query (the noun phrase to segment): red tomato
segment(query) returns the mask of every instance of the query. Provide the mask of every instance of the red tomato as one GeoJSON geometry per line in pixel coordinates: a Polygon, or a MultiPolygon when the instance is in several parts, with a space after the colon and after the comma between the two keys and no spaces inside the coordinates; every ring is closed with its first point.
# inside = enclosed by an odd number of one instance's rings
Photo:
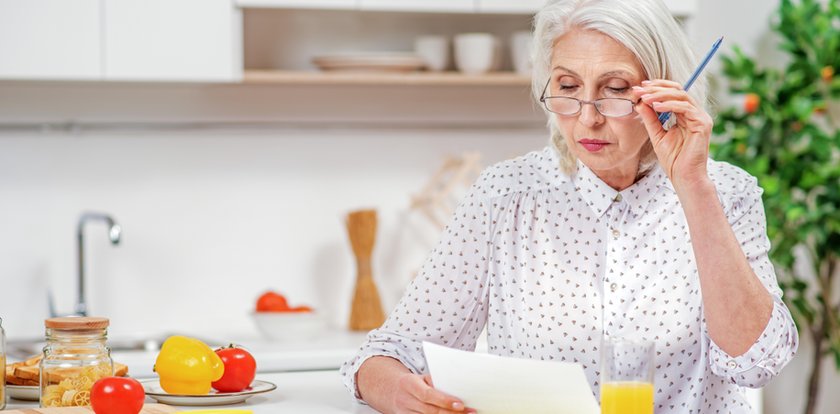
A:
{"type": "Polygon", "coordinates": [[[289,308],[286,298],[281,294],[271,291],[267,291],[258,298],[256,309],[258,312],[287,311],[289,308]]]}
{"type": "Polygon", "coordinates": [[[231,345],[230,347],[222,348],[215,350],[216,354],[220,357],[224,364],[224,375],[217,381],[211,383],[212,387],[220,392],[238,392],[248,388],[255,377],[256,369],[256,362],[252,355],[246,350],[231,345]]]}
{"type": "Polygon", "coordinates": [[[121,377],[106,377],[100,379],[92,386],[90,399],[93,411],[97,414],[138,414],[143,408],[145,397],[145,392],[143,386],[137,381],[131,378],[121,377]]]}

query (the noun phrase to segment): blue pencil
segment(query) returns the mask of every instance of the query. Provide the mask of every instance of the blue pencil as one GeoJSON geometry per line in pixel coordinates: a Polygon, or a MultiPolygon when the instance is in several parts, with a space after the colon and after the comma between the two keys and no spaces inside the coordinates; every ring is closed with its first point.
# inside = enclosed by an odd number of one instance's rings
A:
{"type": "MultiPolygon", "coordinates": [[[[702,72],[721,45],[723,40],[723,35],[713,44],[711,50],[706,55],[685,84],[683,88],[687,92],[702,72]]],[[[669,120],[672,114],[671,112],[664,112],[659,115],[659,122],[663,125],[669,120]]]]}

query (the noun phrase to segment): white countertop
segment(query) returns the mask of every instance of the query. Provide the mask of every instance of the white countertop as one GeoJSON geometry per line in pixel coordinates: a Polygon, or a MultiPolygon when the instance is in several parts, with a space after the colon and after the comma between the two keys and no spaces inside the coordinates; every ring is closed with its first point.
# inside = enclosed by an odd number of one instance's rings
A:
{"type": "MultiPolygon", "coordinates": [[[[254,414],[281,414],[285,413],[294,414],[372,414],[378,412],[367,406],[357,403],[343,385],[341,378],[337,370],[322,371],[293,372],[257,375],[257,379],[271,382],[277,385],[277,389],[268,393],[254,396],[243,403],[231,405],[214,407],[178,407],[185,411],[212,408],[236,408],[253,410],[254,414]]],[[[10,399],[7,408],[32,408],[37,407],[37,402],[28,403],[10,399]]],[[[148,403],[156,402],[147,398],[148,403]]]]}
{"type": "MultiPolygon", "coordinates": [[[[352,357],[364,340],[366,334],[341,330],[334,330],[294,341],[271,341],[258,337],[237,337],[233,342],[246,348],[254,355],[258,365],[257,379],[268,381],[277,385],[277,389],[269,393],[253,396],[244,403],[224,406],[219,408],[234,408],[238,407],[252,409],[255,414],[284,413],[328,414],[347,413],[365,414],[377,412],[364,405],[357,404],[343,385],[337,370],[341,364],[352,357]]],[[[158,351],[133,351],[129,352],[113,352],[112,356],[115,361],[128,365],[130,376],[140,379],[157,377],[152,370],[158,351]]],[[[37,403],[8,399],[7,408],[37,408],[37,403]]],[[[183,407],[184,410],[214,407],[183,407]]],[[[156,401],[147,399],[150,403],[156,401]]]]}

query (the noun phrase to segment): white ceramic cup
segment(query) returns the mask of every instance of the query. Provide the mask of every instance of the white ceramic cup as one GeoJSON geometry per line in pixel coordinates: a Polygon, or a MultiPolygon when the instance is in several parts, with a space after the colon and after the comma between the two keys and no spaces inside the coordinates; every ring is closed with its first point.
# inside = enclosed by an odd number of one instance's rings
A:
{"type": "Polygon", "coordinates": [[[528,31],[518,31],[513,33],[510,39],[510,46],[512,63],[515,73],[522,75],[530,75],[532,68],[531,46],[532,42],[532,34],[528,31]]]}
{"type": "Polygon", "coordinates": [[[427,35],[425,36],[420,36],[415,39],[415,52],[424,62],[428,70],[433,71],[444,71],[449,65],[449,58],[450,54],[449,47],[449,40],[444,36],[437,36],[427,35]]]}
{"type": "Polygon", "coordinates": [[[455,36],[455,62],[458,70],[466,74],[482,74],[492,70],[497,61],[498,41],[492,34],[486,33],[463,33],[455,36]]]}

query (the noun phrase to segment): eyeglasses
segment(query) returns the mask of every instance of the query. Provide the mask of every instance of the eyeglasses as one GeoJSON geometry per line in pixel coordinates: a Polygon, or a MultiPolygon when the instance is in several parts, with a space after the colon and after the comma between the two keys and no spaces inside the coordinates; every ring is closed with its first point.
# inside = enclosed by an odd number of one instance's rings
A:
{"type": "Polygon", "coordinates": [[[606,117],[623,117],[629,115],[634,112],[634,107],[639,102],[621,98],[603,98],[592,101],[588,101],[570,97],[552,96],[546,96],[550,82],[550,78],[541,95],[540,100],[550,112],[565,116],[571,116],[579,114],[584,104],[592,104],[599,113],[606,117]]]}

